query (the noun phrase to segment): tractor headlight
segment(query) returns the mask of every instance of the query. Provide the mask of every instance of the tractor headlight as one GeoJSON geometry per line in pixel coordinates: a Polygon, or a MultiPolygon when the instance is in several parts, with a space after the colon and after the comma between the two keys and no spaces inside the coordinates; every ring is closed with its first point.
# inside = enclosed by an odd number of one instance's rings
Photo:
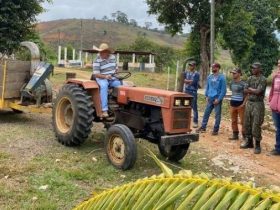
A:
{"type": "Polygon", "coordinates": [[[181,106],[181,100],[180,99],[176,99],[175,102],[175,106],[181,106]]]}
{"type": "Polygon", "coordinates": [[[190,104],[190,100],[184,100],[184,106],[189,106],[190,104]]]}

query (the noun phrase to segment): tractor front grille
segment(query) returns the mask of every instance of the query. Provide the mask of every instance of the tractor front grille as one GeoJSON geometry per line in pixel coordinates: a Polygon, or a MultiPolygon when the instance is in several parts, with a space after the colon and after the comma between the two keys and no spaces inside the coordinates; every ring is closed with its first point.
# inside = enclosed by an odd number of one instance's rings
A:
{"type": "Polygon", "coordinates": [[[173,113],[173,129],[185,129],[190,128],[191,113],[191,109],[189,108],[180,110],[174,110],[173,113]]]}

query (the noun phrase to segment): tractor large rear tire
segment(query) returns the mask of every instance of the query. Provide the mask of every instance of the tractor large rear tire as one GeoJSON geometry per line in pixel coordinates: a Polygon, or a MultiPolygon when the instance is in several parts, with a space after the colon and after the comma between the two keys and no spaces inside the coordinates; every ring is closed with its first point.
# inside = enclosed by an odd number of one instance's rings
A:
{"type": "Polygon", "coordinates": [[[161,155],[167,158],[171,161],[177,162],[183,158],[187,152],[189,147],[189,144],[182,145],[168,146],[163,146],[160,144],[158,144],[159,152],[160,150],[161,155]]]}
{"type": "Polygon", "coordinates": [[[115,124],[110,127],[107,132],[105,140],[105,148],[108,159],[115,167],[119,169],[126,170],[131,168],[134,166],[137,156],[137,147],[136,142],[134,136],[132,132],[127,126],[120,124],[115,124]]]}
{"type": "Polygon", "coordinates": [[[53,127],[58,141],[62,144],[68,146],[77,146],[83,143],[88,137],[91,131],[92,124],[93,118],[93,105],[91,97],[87,93],[84,89],[74,84],[65,84],[62,88],[58,94],[54,104],[53,111],[53,127]]]}

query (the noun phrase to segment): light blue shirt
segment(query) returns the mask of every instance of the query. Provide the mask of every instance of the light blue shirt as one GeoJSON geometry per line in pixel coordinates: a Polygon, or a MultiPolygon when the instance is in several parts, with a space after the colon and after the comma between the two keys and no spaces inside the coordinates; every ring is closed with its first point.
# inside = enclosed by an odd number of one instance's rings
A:
{"type": "Polygon", "coordinates": [[[226,93],[226,80],[224,75],[222,74],[217,74],[219,75],[210,74],[207,79],[207,83],[205,92],[205,96],[210,98],[210,100],[214,100],[217,99],[220,101],[222,101],[226,93]]]}

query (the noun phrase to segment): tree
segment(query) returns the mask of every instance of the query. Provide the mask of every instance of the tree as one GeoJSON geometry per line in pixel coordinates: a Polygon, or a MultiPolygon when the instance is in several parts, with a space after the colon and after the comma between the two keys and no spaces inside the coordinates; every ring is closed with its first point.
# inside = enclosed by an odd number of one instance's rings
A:
{"type": "Polygon", "coordinates": [[[120,11],[117,11],[116,14],[116,18],[117,22],[125,24],[126,24],[130,23],[128,22],[128,18],[126,14],[120,11]]]}
{"type": "Polygon", "coordinates": [[[260,1],[256,1],[249,6],[252,6],[247,9],[252,12],[253,12],[254,16],[252,24],[255,26],[256,32],[253,37],[255,45],[252,48],[248,61],[251,63],[255,61],[261,61],[262,65],[263,72],[266,77],[270,75],[275,64],[278,58],[279,43],[274,33],[277,28],[277,23],[279,20],[280,2],[277,0],[264,0],[260,1]]]}
{"type": "Polygon", "coordinates": [[[137,27],[138,25],[137,21],[134,19],[130,19],[130,20],[129,24],[133,26],[133,27],[137,27]]]}
{"type": "MultiPolygon", "coordinates": [[[[164,0],[160,1],[156,0],[146,0],[149,7],[149,13],[157,15],[158,22],[165,24],[165,28],[173,35],[179,32],[182,32],[182,27],[186,24],[192,25],[192,31],[199,33],[200,45],[201,72],[202,84],[205,82],[209,72],[209,50],[210,14],[210,5],[209,0],[196,0],[174,1],[164,0]]],[[[225,1],[221,0],[216,0],[216,25],[219,26],[220,20],[227,15],[227,10],[230,6],[232,0],[225,1]]]]}
{"type": "Polygon", "coordinates": [[[0,3],[1,12],[0,13],[0,52],[3,54],[9,55],[13,53],[19,46],[20,42],[26,40],[27,36],[34,32],[34,25],[36,22],[36,16],[41,13],[43,9],[41,5],[44,1],[50,2],[50,0],[29,0],[31,1],[20,0],[14,1],[2,0],[0,3]]]}
{"type": "Polygon", "coordinates": [[[186,42],[184,47],[183,54],[185,57],[194,59],[199,64],[201,62],[200,57],[200,39],[199,32],[195,31],[192,31],[189,35],[189,36],[186,42]]]}
{"type": "Polygon", "coordinates": [[[222,30],[220,30],[221,37],[224,41],[223,45],[229,49],[230,49],[232,59],[234,64],[238,65],[243,68],[248,64],[248,60],[250,55],[250,52],[254,44],[253,36],[254,36],[256,32],[255,27],[251,24],[247,24],[252,22],[253,18],[252,12],[247,12],[242,1],[235,1],[231,9],[227,18],[224,22],[225,23],[222,30]]]}
{"type": "Polygon", "coordinates": [[[106,22],[107,21],[109,20],[107,16],[105,14],[102,18],[102,20],[106,22]]]}
{"type": "Polygon", "coordinates": [[[278,28],[278,24],[280,9],[280,2],[276,0],[247,1],[235,0],[232,9],[231,13],[226,20],[226,25],[221,31],[225,40],[226,45],[231,51],[233,62],[237,65],[241,66],[249,74],[250,69],[249,67],[253,62],[258,61],[262,63],[264,76],[269,76],[278,57],[278,51],[279,43],[274,33],[278,28]]]}
{"type": "MultiPolygon", "coordinates": [[[[265,74],[268,75],[272,68],[272,64],[276,59],[279,43],[276,41],[274,32],[280,25],[279,15],[280,15],[280,0],[254,0],[250,1],[234,0],[222,1],[224,0],[216,0],[215,9],[216,7],[215,20],[216,32],[221,34],[225,42],[226,47],[230,49],[234,63],[247,68],[249,64],[257,60],[262,62],[265,74]]],[[[192,34],[194,31],[199,38],[199,46],[195,47],[200,49],[201,73],[202,83],[205,81],[209,71],[209,29],[210,5],[208,0],[200,0],[172,1],[164,0],[160,1],[154,0],[146,0],[149,6],[149,13],[158,15],[158,22],[165,24],[167,30],[173,35],[182,31],[183,24],[188,24],[192,26],[192,34]]]]}
{"type": "Polygon", "coordinates": [[[146,29],[150,29],[152,25],[152,22],[145,22],[145,27],[146,29]]]}

